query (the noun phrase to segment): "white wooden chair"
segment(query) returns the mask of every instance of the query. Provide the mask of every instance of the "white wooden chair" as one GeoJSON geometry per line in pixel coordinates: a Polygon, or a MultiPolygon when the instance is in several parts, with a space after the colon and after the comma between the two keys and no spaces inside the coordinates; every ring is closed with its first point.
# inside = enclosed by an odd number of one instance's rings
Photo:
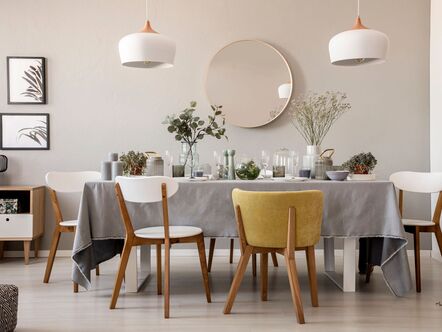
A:
{"type": "Polygon", "coordinates": [[[117,177],[116,182],[115,189],[120,208],[121,215],[123,220],[126,232],[125,244],[121,256],[120,263],[111,300],[110,309],[114,309],[117,301],[132,247],[142,245],[157,245],[157,286],[158,294],[161,294],[161,244],[165,246],[164,292],[164,317],[169,319],[170,293],[170,249],[172,244],[179,243],[196,243],[198,248],[200,263],[207,302],[210,303],[211,299],[204,242],[204,237],[202,229],[196,227],[186,226],[169,226],[168,207],[168,198],[174,195],[178,189],[178,183],[172,178],[161,176],[154,176],[150,177],[117,177]],[[145,203],[162,202],[163,220],[163,226],[150,227],[134,230],[131,219],[126,206],[126,201],[137,203],[145,203]]]}
{"type": "MultiPolygon", "coordinates": [[[[54,231],[49,255],[44,277],[44,283],[48,283],[50,278],[51,273],[61,233],[70,233],[75,231],[78,221],[76,220],[64,220],[59,203],[57,195],[57,192],[68,193],[78,193],[82,192],[86,182],[93,181],[97,181],[101,179],[101,175],[99,172],[91,171],[82,171],[80,172],[50,172],[46,174],[46,184],[49,189],[52,204],[55,216],[55,221],[56,223],[54,231]]],[[[74,293],[78,292],[78,284],[74,282],[74,293]]],[[[96,271],[96,275],[99,275],[99,267],[97,264],[96,271]]]]}
{"type": "Polygon", "coordinates": [[[405,191],[417,193],[439,193],[437,203],[431,221],[411,219],[402,219],[402,222],[406,231],[414,235],[415,265],[416,291],[421,292],[420,258],[420,232],[430,232],[435,234],[440,251],[442,255],[442,235],[440,227],[440,220],[442,209],[442,173],[408,172],[398,172],[390,175],[390,181],[394,183],[395,187],[399,189],[399,209],[402,217],[403,215],[403,192],[405,191]]]}

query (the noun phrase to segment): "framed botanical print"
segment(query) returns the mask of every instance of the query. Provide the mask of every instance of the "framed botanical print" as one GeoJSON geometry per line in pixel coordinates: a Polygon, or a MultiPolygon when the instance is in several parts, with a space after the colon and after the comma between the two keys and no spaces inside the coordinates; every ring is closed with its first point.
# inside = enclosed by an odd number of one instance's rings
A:
{"type": "Polygon", "coordinates": [[[0,140],[0,148],[4,150],[49,150],[50,147],[49,114],[45,113],[0,113],[0,127],[1,131],[0,140]]]}
{"type": "Polygon", "coordinates": [[[7,86],[8,104],[46,104],[46,59],[43,57],[29,57],[7,56],[7,86]]]}

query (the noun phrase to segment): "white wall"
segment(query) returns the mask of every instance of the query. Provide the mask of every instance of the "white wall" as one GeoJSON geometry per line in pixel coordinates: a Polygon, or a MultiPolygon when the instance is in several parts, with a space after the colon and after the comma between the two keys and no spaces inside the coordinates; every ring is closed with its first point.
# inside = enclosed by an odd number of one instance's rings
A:
{"type": "MultiPolygon", "coordinates": [[[[431,0],[431,37],[430,41],[431,45],[430,58],[430,139],[431,172],[442,172],[442,132],[441,128],[442,120],[442,0],[431,0]]],[[[436,258],[442,259],[436,240],[433,236],[432,245],[432,256],[436,258]]],[[[432,202],[432,209],[435,206],[437,195],[434,195],[432,202]]]]}
{"type": "MultiPolygon", "coordinates": [[[[165,70],[139,70],[122,67],[119,63],[117,44],[121,37],[142,27],[144,19],[144,0],[138,0],[18,0],[10,1],[0,0],[0,112],[49,112],[51,117],[51,151],[7,151],[11,167],[2,177],[4,182],[18,184],[42,184],[47,170],[62,170],[98,169],[100,162],[109,151],[144,150],[178,150],[179,146],[161,123],[166,115],[183,109],[191,99],[199,101],[202,115],[209,114],[204,89],[204,78],[208,63],[217,50],[231,41],[247,38],[255,38],[269,42],[285,55],[292,69],[295,82],[295,96],[306,91],[340,90],[347,93],[354,109],[338,121],[325,140],[323,146],[336,148],[335,162],[341,162],[358,152],[371,151],[380,162],[376,172],[379,178],[385,178],[394,171],[405,169],[429,171],[429,19],[430,0],[401,0],[375,0],[362,2],[362,18],[366,25],[383,31],[390,37],[391,45],[388,62],[384,65],[353,68],[331,67],[328,57],[328,43],[333,34],[352,27],[357,2],[348,0],[152,0],[153,27],[177,41],[176,67],[165,70]],[[46,57],[48,70],[48,104],[43,106],[6,105],[6,55],[33,55],[46,57]]],[[[257,155],[261,149],[275,150],[284,146],[304,152],[305,144],[284,114],[270,125],[256,129],[228,128],[229,143],[208,139],[200,145],[201,159],[209,161],[213,150],[231,147],[242,153],[257,155]]],[[[426,198],[407,198],[407,211],[411,217],[428,217],[430,204],[426,198]]],[[[53,225],[52,211],[48,204],[44,248],[48,248],[53,225]]],[[[73,244],[67,239],[61,247],[67,250],[73,244]]],[[[75,206],[70,206],[71,214],[75,216],[75,206]]]]}

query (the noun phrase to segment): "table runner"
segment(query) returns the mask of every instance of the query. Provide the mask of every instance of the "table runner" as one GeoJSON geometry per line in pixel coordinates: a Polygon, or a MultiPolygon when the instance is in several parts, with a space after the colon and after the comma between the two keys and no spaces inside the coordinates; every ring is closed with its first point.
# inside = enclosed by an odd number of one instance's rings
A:
{"type": "MultiPolygon", "coordinates": [[[[392,183],[387,181],[346,181],[342,182],[322,181],[310,181],[302,182],[263,180],[250,181],[190,181],[182,179],[179,184],[179,190],[169,201],[169,212],[171,225],[188,225],[202,228],[206,237],[237,237],[236,225],[231,197],[231,193],[234,188],[257,191],[282,191],[321,190],[324,194],[324,209],[321,233],[323,237],[383,238],[374,242],[373,253],[377,254],[377,259],[382,269],[384,278],[391,291],[398,296],[404,296],[411,288],[411,278],[406,251],[407,242],[397,206],[395,189],[392,183]]],[[[110,181],[86,183],[80,204],[78,225],[76,230],[73,253],[73,280],[87,289],[91,287],[90,272],[96,265],[113,257],[122,250],[125,232],[114,190],[114,183],[110,181]]],[[[150,226],[162,226],[161,203],[145,204],[128,203],[128,209],[134,225],[134,229],[150,226]]]]}

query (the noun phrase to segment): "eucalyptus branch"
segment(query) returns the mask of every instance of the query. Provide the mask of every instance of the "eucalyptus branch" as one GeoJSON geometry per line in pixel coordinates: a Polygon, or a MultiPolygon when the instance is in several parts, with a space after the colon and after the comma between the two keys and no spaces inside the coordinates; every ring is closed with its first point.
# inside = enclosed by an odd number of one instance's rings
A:
{"type": "Polygon", "coordinates": [[[167,128],[170,133],[175,134],[175,140],[186,143],[189,147],[189,150],[186,157],[190,155],[193,160],[193,154],[192,149],[193,145],[199,141],[203,140],[206,135],[214,137],[217,139],[224,137],[228,139],[224,132],[226,131],[225,124],[225,117],[221,110],[223,106],[212,105],[211,107],[213,114],[208,116],[207,123],[198,116],[194,116],[194,112],[196,111],[197,102],[192,101],[189,108],[187,108],[177,115],[174,114],[166,117],[163,123],[169,126],[167,128]]]}

